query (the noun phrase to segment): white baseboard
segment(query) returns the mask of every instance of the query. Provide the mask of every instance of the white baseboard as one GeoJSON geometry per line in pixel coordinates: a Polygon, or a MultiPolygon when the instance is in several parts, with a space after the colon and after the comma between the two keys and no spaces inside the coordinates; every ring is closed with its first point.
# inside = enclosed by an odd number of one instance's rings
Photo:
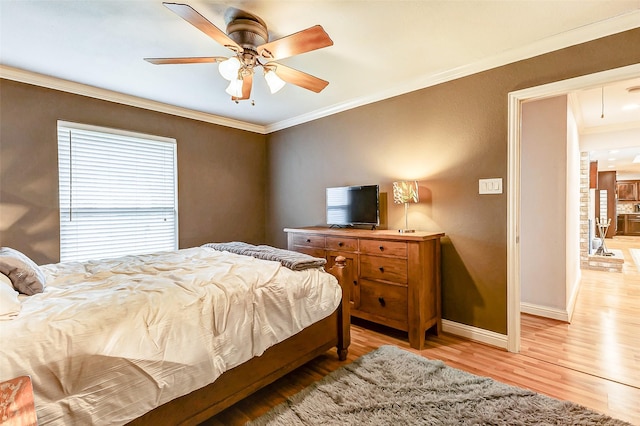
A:
{"type": "Polygon", "coordinates": [[[571,322],[575,308],[576,303],[578,294],[580,289],[580,284],[581,270],[576,284],[574,285],[570,295],[569,296],[569,300],[567,304],[567,322],[571,322]]]}
{"type": "Polygon", "coordinates": [[[469,339],[475,341],[497,347],[507,349],[507,335],[498,333],[468,325],[444,319],[442,321],[442,330],[445,332],[469,339]]]}
{"type": "Polygon", "coordinates": [[[521,302],[520,305],[520,309],[521,313],[524,313],[537,316],[558,320],[566,322],[569,322],[569,314],[567,310],[558,309],[545,306],[532,304],[521,302]]]}

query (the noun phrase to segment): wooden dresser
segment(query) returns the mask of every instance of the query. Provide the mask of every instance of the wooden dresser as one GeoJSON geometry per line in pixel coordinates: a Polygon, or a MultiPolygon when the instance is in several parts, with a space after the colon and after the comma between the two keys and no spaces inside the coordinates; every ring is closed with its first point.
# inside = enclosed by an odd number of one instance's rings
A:
{"type": "Polygon", "coordinates": [[[356,272],[351,291],[351,315],[363,319],[408,332],[410,346],[416,349],[424,349],[425,331],[433,328],[436,333],[441,332],[441,283],[440,261],[441,252],[440,239],[444,233],[417,232],[404,234],[394,230],[373,230],[310,227],[306,228],[285,228],[288,238],[288,249],[327,259],[329,268],[337,256],[344,256],[356,272]]]}

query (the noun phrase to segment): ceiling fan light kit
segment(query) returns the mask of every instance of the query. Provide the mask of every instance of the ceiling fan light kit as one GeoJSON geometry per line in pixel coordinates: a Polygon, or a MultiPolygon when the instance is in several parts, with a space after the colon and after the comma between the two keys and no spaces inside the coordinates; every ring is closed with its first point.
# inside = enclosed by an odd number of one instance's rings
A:
{"type": "Polygon", "coordinates": [[[242,96],[243,80],[241,79],[234,79],[232,80],[231,80],[225,92],[229,94],[232,98],[241,98],[242,96]]]}
{"type": "Polygon", "coordinates": [[[220,63],[218,70],[222,77],[229,81],[237,79],[239,70],[241,66],[240,61],[236,57],[232,57],[220,63]]]}
{"type": "Polygon", "coordinates": [[[255,67],[263,67],[264,77],[271,93],[275,93],[288,83],[319,93],[328,85],[327,81],[272,61],[304,53],[333,45],[333,41],[319,24],[307,29],[273,41],[268,41],[268,30],[263,20],[256,16],[248,13],[237,16],[227,24],[227,32],[225,33],[188,5],[177,3],[162,3],[169,9],[225,47],[233,51],[236,55],[229,58],[221,57],[155,58],[144,58],[149,62],[156,65],[218,62],[220,75],[231,83],[225,90],[235,102],[250,98],[255,67]],[[260,59],[268,61],[263,63],[260,59]]]}
{"type": "Polygon", "coordinates": [[[274,70],[269,67],[263,67],[265,74],[264,76],[271,93],[274,94],[284,87],[286,83],[279,77],[274,70]]]}

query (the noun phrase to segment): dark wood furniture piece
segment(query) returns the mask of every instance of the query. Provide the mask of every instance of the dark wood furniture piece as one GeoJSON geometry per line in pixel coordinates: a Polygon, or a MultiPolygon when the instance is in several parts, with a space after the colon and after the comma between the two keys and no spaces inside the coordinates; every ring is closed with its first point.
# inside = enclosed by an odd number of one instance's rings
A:
{"type": "Polygon", "coordinates": [[[623,235],[640,236],[640,213],[631,213],[627,214],[618,214],[618,235],[623,235]]]}
{"type": "Polygon", "coordinates": [[[351,315],[363,319],[408,332],[411,348],[424,349],[425,332],[432,328],[438,334],[441,330],[441,238],[443,233],[416,232],[403,234],[395,230],[373,230],[309,227],[284,230],[288,235],[288,249],[327,259],[328,264],[332,264],[337,256],[345,257],[355,272],[350,293],[351,315]]]}
{"type": "Polygon", "coordinates": [[[618,201],[638,201],[638,188],[637,181],[617,181],[616,186],[618,201]]]}
{"type": "Polygon", "coordinates": [[[624,214],[618,214],[617,217],[616,235],[625,235],[626,229],[626,219],[624,214]]]}
{"type": "Polygon", "coordinates": [[[170,425],[197,425],[234,404],[244,398],[332,348],[337,347],[339,360],[346,360],[350,337],[350,324],[349,303],[343,302],[349,300],[350,285],[353,273],[348,267],[344,259],[339,258],[328,271],[336,277],[342,288],[342,303],[335,312],[328,317],[308,327],[286,340],[270,348],[262,355],[251,360],[224,373],[214,383],[162,405],[129,423],[132,426],[165,424],[170,425]]]}
{"type": "Polygon", "coordinates": [[[625,220],[626,218],[625,229],[625,235],[640,235],[640,214],[627,214],[625,220]]]}

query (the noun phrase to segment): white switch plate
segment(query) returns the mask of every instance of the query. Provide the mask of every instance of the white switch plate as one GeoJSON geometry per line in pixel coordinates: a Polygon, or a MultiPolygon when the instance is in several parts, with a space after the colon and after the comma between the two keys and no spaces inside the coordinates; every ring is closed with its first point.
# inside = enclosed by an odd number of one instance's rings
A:
{"type": "Polygon", "coordinates": [[[479,179],[479,194],[502,194],[502,178],[492,178],[490,179],[479,179]]]}

